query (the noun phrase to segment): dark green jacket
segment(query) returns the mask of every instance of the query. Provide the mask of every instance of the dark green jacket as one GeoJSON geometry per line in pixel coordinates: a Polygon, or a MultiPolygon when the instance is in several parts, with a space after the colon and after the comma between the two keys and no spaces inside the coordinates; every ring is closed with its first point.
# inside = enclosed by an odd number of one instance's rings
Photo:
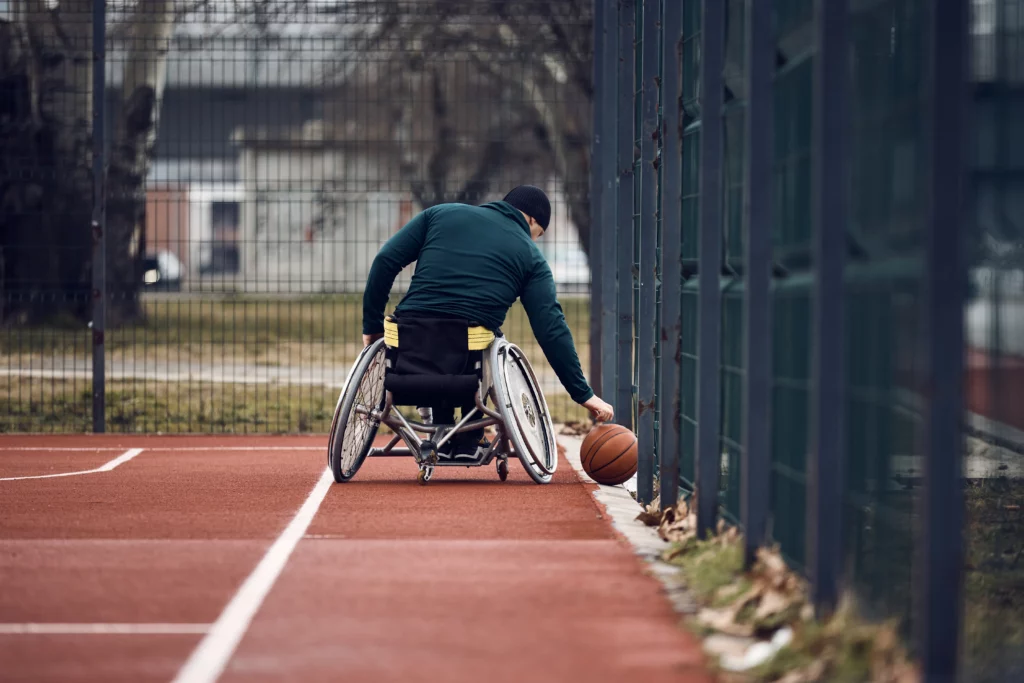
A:
{"type": "Polygon", "coordinates": [[[416,260],[416,267],[409,290],[396,309],[396,314],[411,313],[454,315],[474,321],[492,330],[501,326],[511,306],[520,298],[529,319],[533,332],[551,366],[573,400],[582,403],[594,395],[583,374],[571,334],[557,298],[553,277],[545,258],[530,237],[529,227],[520,212],[505,202],[494,202],[479,207],[460,204],[445,204],[432,207],[420,213],[384,244],[371,266],[363,301],[363,334],[382,333],[384,312],[394,280],[403,268],[416,260]]]}

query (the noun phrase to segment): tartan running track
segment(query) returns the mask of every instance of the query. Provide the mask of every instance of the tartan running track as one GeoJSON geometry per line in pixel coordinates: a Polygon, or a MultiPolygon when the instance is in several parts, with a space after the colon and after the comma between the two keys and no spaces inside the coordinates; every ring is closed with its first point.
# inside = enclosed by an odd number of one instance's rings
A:
{"type": "Polygon", "coordinates": [[[7,681],[634,681],[711,681],[696,639],[683,629],[656,580],[645,573],[642,564],[563,457],[553,483],[538,487],[514,460],[508,482],[500,483],[494,468],[439,468],[428,486],[417,485],[415,464],[408,458],[370,458],[351,482],[335,485],[326,467],[326,437],[87,436],[0,436],[0,679],[7,681]]]}

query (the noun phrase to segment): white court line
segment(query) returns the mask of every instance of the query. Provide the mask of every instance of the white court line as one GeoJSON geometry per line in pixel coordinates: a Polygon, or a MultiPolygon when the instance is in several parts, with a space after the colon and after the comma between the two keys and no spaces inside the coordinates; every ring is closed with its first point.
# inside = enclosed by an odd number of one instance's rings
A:
{"type": "Polygon", "coordinates": [[[116,458],[97,468],[86,470],[53,474],[0,478],[0,481],[9,481],[43,479],[84,475],[111,471],[120,465],[129,461],[144,451],[140,448],[128,450],[116,458]]]}
{"type": "Polygon", "coordinates": [[[184,623],[0,623],[0,635],[122,635],[179,635],[204,634],[209,631],[210,624],[184,623]]]}
{"type": "MultiPolygon", "coordinates": [[[[213,445],[205,447],[174,447],[146,446],[145,450],[154,451],[164,451],[179,452],[194,451],[198,452],[221,451],[322,451],[327,448],[325,435],[325,446],[269,446],[265,447],[251,446],[221,446],[213,445]]],[[[117,447],[0,447],[0,454],[9,451],[72,452],[94,452],[118,450],[117,447]]]]}
{"type": "Polygon", "coordinates": [[[219,678],[264,600],[279,576],[299,541],[304,535],[333,482],[333,477],[329,467],[324,472],[298,512],[245,581],[204,638],[193,652],[172,683],[212,683],[219,678]]]}

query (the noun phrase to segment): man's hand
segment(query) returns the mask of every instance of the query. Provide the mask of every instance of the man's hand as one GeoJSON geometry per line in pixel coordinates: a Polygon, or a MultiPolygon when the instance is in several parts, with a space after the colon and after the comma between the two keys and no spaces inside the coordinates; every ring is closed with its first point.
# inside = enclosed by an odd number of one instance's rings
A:
{"type": "Polygon", "coordinates": [[[371,335],[363,334],[362,336],[364,347],[367,347],[384,336],[382,333],[369,334],[371,335]]]}
{"type": "Polygon", "coordinates": [[[582,405],[590,411],[591,415],[596,422],[607,422],[614,419],[614,410],[612,406],[595,395],[585,402],[582,405]]]}

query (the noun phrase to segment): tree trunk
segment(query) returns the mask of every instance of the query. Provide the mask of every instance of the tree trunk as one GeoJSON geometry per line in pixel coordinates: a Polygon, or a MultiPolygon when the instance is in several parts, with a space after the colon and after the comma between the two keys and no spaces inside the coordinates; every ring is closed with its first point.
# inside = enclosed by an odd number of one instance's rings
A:
{"type": "Polygon", "coordinates": [[[92,191],[90,122],[92,101],[91,64],[92,0],[62,0],[57,10],[49,10],[43,0],[19,0],[13,3],[15,23],[3,22],[0,28],[0,287],[3,322],[36,323],[72,315],[83,322],[90,312],[89,279],[92,191]]]}
{"type": "Polygon", "coordinates": [[[174,0],[151,0],[136,6],[125,65],[120,114],[111,152],[107,182],[107,268],[108,290],[111,294],[108,312],[110,324],[117,325],[139,320],[142,316],[139,294],[141,280],[140,263],[145,251],[146,198],[145,183],[153,157],[158,125],[159,111],[165,86],[166,64],[174,22],[174,0]]]}

